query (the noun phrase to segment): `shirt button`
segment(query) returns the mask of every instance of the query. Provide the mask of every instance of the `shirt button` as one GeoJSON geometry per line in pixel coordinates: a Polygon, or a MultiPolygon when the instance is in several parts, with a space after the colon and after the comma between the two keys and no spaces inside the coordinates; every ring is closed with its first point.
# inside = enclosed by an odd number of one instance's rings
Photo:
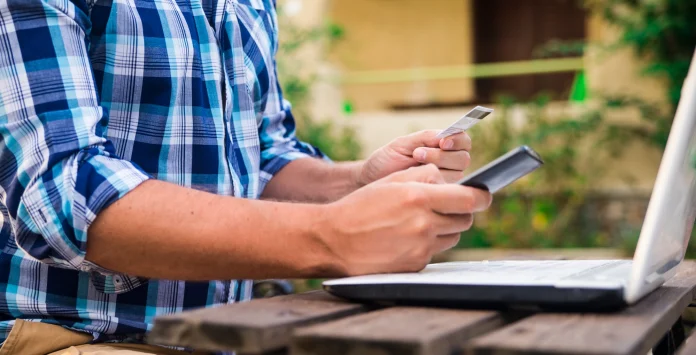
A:
{"type": "Polygon", "coordinates": [[[120,285],[122,282],[122,280],[120,276],[114,276],[113,280],[115,284],[120,285]]]}

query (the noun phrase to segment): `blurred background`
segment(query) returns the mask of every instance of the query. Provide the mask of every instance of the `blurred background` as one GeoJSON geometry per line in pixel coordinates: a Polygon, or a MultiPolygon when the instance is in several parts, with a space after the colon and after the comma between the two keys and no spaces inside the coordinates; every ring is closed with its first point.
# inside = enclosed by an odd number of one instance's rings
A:
{"type": "MultiPolygon", "coordinates": [[[[542,169],[498,193],[491,210],[476,217],[474,229],[463,234],[459,247],[440,255],[434,261],[510,259],[517,258],[631,258],[683,83],[696,45],[696,0],[278,0],[281,46],[278,53],[278,69],[285,96],[292,103],[298,123],[298,135],[338,161],[360,159],[397,137],[422,129],[443,129],[477,104],[494,108],[495,112],[469,132],[474,142],[472,170],[523,143],[538,151],[547,163],[542,169]]],[[[319,287],[320,280],[299,280],[293,285],[299,290],[319,287]]],[[[687,257],[696,256],[696,248],[690,247],[687,257]]]]}

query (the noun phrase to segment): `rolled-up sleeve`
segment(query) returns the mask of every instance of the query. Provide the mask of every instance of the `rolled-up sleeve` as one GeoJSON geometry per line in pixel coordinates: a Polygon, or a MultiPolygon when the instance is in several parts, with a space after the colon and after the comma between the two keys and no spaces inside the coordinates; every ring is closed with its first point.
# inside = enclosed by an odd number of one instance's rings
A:
{"type": "Polygon", "coordinates": [[[89,227],[100,212],[150,177],[134,164],[116,157],[113,145],[104,137],[109,115],[99,103],[93,74],[87,52],[90,27],[88,4],[82,0],[0,0],[0,197],[8,210],[17,245],[31,256],[50,265],[85,271],[101,268],[85,260],[89,227]]]}
{"type": "Polygon", "coordinates": [[[276,90],[270,94],[267,106],[259,132],[261,147],[261,185],[262,189],[274,175],[290,162],[296,159],[311,157],[325,160],[330,162],[330,159],[317,148],[305,142],[300,141],[296,135],[296,125],[290,103],[282,97],[280,85],[276,81],[276,90]]]}

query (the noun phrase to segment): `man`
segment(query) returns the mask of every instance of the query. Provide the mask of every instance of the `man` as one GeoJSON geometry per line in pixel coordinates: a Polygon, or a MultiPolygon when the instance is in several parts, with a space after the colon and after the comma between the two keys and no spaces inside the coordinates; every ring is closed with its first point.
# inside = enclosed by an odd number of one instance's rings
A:
{"type": "Polygon", "coordinates": [[[274,0],[0,0],[0,208],[3,218],[1,236],[4,249],[0,257],[0,354],[48,353],[71,347],[71,353],[166,352],[151,346],[123,344],[141,343],[155,316],[250,299],[250,279],[324,277],[421,270],[434,254],[456,245],[459,233],[471,227],[472,214],[489,207],[491,197],[484,192],[448,183],[460,178],[469,161],[470,138],[464,134],[440,140],[430,130],[399,138],[361,162],[334,164],[325,161],[319,151],[295,139],[293,116],[279,89],[274,61],[278,40],[274,0]]]}

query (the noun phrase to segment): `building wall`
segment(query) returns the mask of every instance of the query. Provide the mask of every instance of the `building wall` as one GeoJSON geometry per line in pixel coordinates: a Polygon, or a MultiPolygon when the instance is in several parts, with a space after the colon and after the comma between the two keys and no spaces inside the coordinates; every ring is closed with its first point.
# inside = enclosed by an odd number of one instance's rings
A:
{"type": "MultiPolygon", "coordinates": [[[[472,27],[469,1],[435,0],[335,0],[330,2],[328,13],[332,20],[346,28],[346,37],[337,48],[332,59],[341,70],[351,73],[380,70],[394,70],[425,67],[446,67],[466,65],[473,63],[472,47],[472,27]]],[[[407,102],[413,104],[425,103],[435,100],[442,102],[458,102],[471,100],[474,95],[473,79],[468,78],[422,80],[407,82],[349,85],[343,86],[343,96],[352,101],[357,109],[363,111],[372,111],[407,102]]]]}
{"type": "Polygon", "coordinates": [[[588,40],[595,45],[589,47],[588,52],[585,57],[589,84],[593,90],[609,93],[635,95],[647,100],[665,103],[666,99],[664,92],[666,84],[660,80],[640,75],[641,68],[644,63],[636,59],[630,49],[622,49],[609,54],[595,44],[602,43],[608,43],[617,39],[620,34],[596,16],[588,19],[588,40]]]}

